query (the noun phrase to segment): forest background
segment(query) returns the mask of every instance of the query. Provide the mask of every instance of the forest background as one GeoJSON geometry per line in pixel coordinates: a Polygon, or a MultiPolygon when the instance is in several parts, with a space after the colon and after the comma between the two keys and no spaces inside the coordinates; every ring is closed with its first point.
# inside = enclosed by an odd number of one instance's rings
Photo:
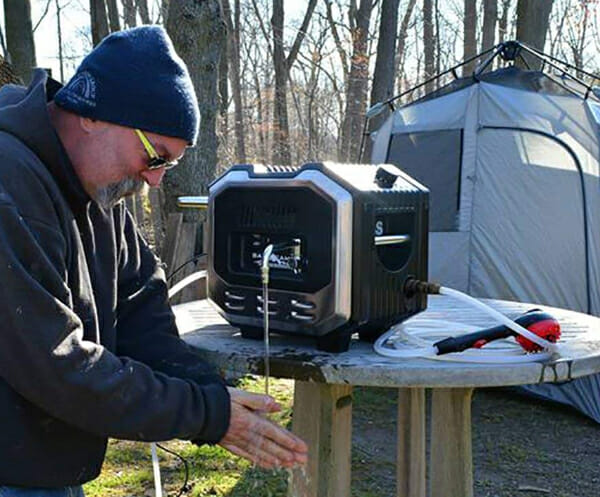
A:
{"type": "MultiPolygon", "coordinates": [[[[465,59],[474,59],[447,77],[432,81],[394,101],[398,106],[438,87],[453,77],[468,76],[480,60],[475,56],[502,41],[517,39],[600,77],[600,8],[598,0],[58,0],[3,0],[0,38],[2,53],[23,82],[29,81],[32,66],[48,68],[54,78],[65,83],[86,54],[108,33],[141,24],[156,23],[165,25],[178,52],[187,63],[197,91],[202,120],[198,144],[186,154],[182,166],[169,172],[159,192],[153,192],[149,199],[137,199],[138,218],[144,215],[156,234],[149,236],[160,254],[169,214],[177,211],[176,196],[205,194],[209,181],[233,163],[264,163],[296,165],[311,161],[335,160],[357,162],[367,109],[409,89],[465,59]]],[[[372,119],[368,128],[375,129],[385,117],[385,112],[372,119]]],[[[130,209],[136,211],[136,202],[130,202],[130,209]]]]}

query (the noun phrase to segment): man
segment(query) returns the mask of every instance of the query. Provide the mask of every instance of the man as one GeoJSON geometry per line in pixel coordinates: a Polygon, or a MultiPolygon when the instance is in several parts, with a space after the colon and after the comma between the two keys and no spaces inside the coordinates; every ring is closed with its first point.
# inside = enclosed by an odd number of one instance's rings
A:
{"type": "Polygon", "coordinates": [[[69,83],[59,90],[42,71],[36,71],[29,89],[10,85],[0,90],[0,313],[0,496],[81,496],[81,484],[99,475],[108,437],[149,441],[179,438],[202,443],[216,443],[264,467],[291,466],[306,462],[306,444],[259,414],[279,409],[273,398],[228,388],[178,336],[169,305],[164,275],[120,199],[146,185],[158,186],[164,174],[197,138],[199,117],[197,103],[190,77],[162,27],[147,26],[112,34],[87,56],[69,83]]]}

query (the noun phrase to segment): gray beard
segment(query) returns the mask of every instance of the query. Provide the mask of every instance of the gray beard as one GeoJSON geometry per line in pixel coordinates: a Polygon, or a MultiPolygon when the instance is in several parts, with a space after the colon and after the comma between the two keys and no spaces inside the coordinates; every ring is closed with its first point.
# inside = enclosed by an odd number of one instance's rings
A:
{"type": "Polygon", "coordinates": [[[110,184],[97,190],[94,199],[103,209],[111,209],[123,198],[129,195],[141,192],[145,189],[146,185],[145,181],[132,178],[127,178],[122,181],[110,184]]]}

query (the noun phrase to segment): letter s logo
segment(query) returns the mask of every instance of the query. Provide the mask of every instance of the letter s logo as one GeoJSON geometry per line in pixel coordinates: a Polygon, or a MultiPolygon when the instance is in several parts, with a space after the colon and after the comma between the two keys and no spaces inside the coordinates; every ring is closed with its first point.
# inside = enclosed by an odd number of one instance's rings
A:
{"type": "Polygon", "coordinates": [[[378,221],[376,221],[375,228],[375,236],[379,236],[383,235],[384,231],[384,227],[382,219],[378,221]]]}

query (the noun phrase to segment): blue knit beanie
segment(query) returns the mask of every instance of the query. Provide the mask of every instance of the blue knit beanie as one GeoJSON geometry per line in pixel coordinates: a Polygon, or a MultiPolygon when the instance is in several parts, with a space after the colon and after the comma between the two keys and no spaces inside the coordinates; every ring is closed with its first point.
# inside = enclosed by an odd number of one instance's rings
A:
{"type": "Polygon", "coordinates": [[[162,135],[181,138],[194,145],[197,137],[199,125],[199,112],[197,98],[186,66],[176,53],[167,32],[160,26],[144,26],[113,33],[104,39],[83,61],[72,78],[55,96],[55,103],[65,109],[85,117],[105,121],[162,135]]]}

